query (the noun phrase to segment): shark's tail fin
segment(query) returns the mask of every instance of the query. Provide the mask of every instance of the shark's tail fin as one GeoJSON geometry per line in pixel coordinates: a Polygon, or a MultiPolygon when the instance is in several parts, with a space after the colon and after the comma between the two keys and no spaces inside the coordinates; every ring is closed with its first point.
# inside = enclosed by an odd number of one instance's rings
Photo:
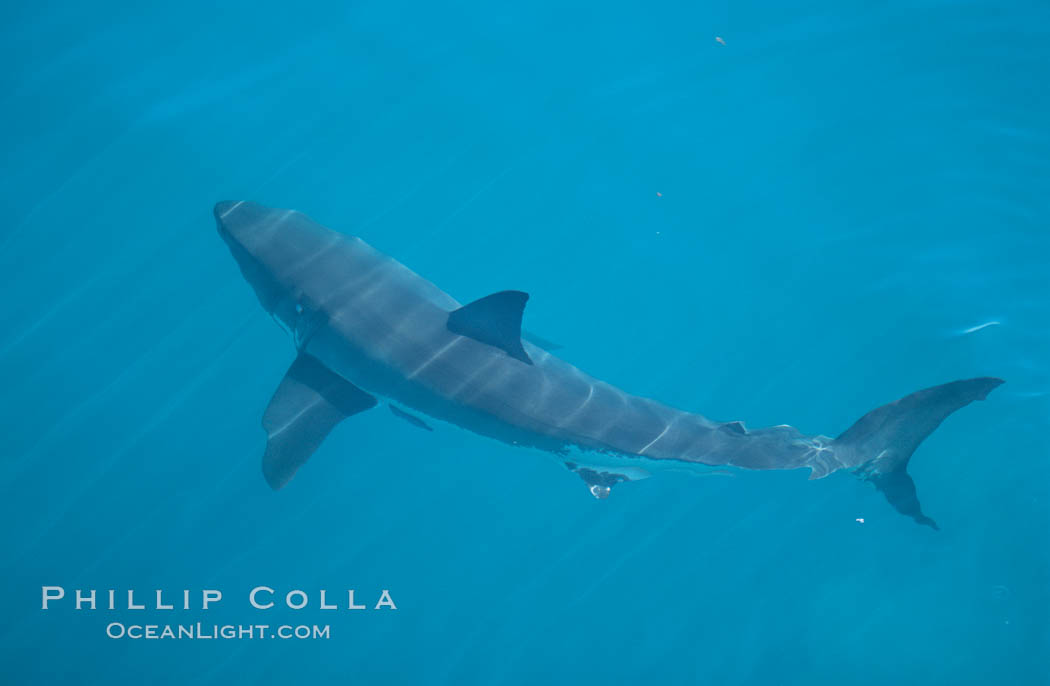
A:
{"type": "Polygon", "coordinates": [[[908,461],[919,444],[950,414],[975,400],[983,400],[990,391],[1004,382],[1000,378],[982,377],[948,383],[916,392],[869,412],[835,440],[832,447],[839,458],[844,464],[853,466],[858,474],[872,482],[898,511],[913,518],[918,522],[938,529],[936,523],[922,512],[913,481],[907,472],[908,461]]]}

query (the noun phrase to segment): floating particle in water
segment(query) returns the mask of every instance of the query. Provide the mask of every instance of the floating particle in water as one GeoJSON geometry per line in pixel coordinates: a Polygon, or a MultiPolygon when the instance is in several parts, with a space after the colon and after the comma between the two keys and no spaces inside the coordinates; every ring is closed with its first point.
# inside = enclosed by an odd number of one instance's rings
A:
{"type": "Polygon", "coordinates": [[[997,599],[1002,600],[1008,600],[1011,594],[1010,590],[1007,586],[1003,585],[994,585],[992,588],[992,595],[997,599]]]}
{"type": "Polygon", "coordinates": [[[860,524],[864,524],[865,523],[865,519],[863,518],[856,518],[855,521],[860,524]]]}
{"type": "Polygon", "coordinates": [[[726,44],[725,40],[721,37],[716,35],[715,40],[715,41],[724,46],[726,45],[726,44]]]}
{"type": "Polygon", "coordinates": [[[662,197],[662,193],[660,192],[656,192],[657,197],[662,197]]]}
{"type": "Polygon", "coordinates": [[[997,326],[1001,325],[1001,322],[992,320],[960,331],[957,335],[965,335],[974,333],[986,328],[997,326]]]}

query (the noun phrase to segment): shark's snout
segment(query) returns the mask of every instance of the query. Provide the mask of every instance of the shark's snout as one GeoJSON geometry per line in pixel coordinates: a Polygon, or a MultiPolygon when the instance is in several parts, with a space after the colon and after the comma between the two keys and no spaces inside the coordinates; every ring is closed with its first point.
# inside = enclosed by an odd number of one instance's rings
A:
{"type": "Polygon", "coordinates": [[[230,229],[228,219],[243,202],[226,200],[218,202],[214,207],[213,212],[220,235],[226,237],[229,233],[230,229]]]}
{"type": "Polygon", "coordinates": [[[239,202],[226,200],[224,201],[217,202],[214,208],[214,214],[217,220],[221,220],[225,215],[229,213],[232,208],[236,206],[239,202]]]}

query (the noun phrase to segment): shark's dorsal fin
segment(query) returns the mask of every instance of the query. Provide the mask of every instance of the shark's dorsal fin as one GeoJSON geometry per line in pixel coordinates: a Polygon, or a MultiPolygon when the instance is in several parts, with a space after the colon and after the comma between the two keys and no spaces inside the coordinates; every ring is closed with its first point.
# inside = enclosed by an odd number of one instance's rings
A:
{"type": "Polygon", "coordinates": [[[264,476],[271,487],[276,490],[284,486],[317,448],[332,429],[344,418],[375,406],[377,401],[370,395],[331,371],[315,358],[306,354],[300,354],[289,368],[273,396],[262,418],[262,425],[269,436],[262,464],[264,476]]]}
{"type": "Polygon", "coordinates": [[[451,332],[477,340],[505,351],[508,355],[527,364],[533,364],[521,342],[521,324],[525,304],[530,296],[526,293],[518,291],[502,291],[484,297],[451,312],[448,318],[447,327],[451,332]]]}
{"type": "Polygon", "coordinates": [[[720,429],[732,434],[745,435],[748,433],[744,424],[740,421],[730,421],[732,422],[727,422],[720,425],[720,429]]]}

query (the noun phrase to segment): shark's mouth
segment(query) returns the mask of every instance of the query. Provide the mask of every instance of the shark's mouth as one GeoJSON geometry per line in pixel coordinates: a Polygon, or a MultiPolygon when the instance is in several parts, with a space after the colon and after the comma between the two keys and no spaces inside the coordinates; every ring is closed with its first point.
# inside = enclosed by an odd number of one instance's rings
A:
{"type": "Polygon", "coordinates": [[[272,316],[286,290],[263,264],[237,240],[228,231],[219,219],[219,233],[227,244],[244,278],[251,285],[264,309],[272,316]]]}

